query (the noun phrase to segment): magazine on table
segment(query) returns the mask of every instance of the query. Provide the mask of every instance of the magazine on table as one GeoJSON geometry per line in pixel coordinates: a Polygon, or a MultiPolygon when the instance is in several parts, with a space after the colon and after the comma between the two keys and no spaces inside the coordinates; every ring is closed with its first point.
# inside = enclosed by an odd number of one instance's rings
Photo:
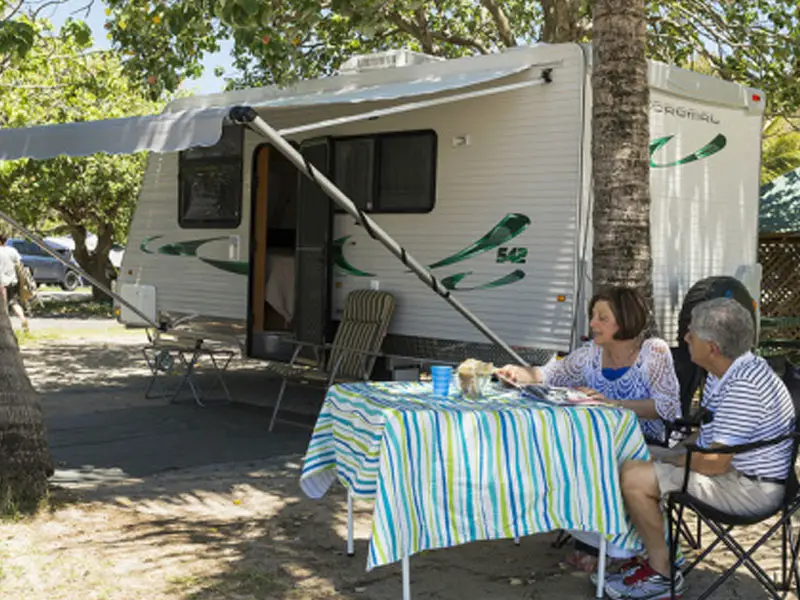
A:
{"type": "Polygon", "coordinates": [[[543,384],[520,384],[507,379],[498,375],[499,380],[517,389],[524,397],[549,404],[560,406],[614,406],[607,401],[594,398],[579,390],[571,388],[550,386],[543,384]]]}

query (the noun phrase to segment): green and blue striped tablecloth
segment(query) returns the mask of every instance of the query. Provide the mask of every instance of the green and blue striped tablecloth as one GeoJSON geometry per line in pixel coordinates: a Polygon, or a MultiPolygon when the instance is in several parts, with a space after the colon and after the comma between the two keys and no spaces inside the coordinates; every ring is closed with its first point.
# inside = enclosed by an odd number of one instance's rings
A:
{"type": "Polygon", "coordinates": [[[341,481],[356,497],[376,499],[367,569],[398,561],[407,547],[409,554],[481,540],[509,538],[562,529],[605,533],[615,545],[638,551],[642,544],[628,522],[621,497],[618,468],[627,459],[647,459],[648,451],[634,412],[600,407],[555,407],[524,398],[515,391],[497,387],[485,398],[469,401],[456,392],[445,398],[433,396],[430,384],[411,382],[375,382],[337,385],[329,389],[304,460],[300,487],[312,498],[320,498],[335,480],[341,481]]]}

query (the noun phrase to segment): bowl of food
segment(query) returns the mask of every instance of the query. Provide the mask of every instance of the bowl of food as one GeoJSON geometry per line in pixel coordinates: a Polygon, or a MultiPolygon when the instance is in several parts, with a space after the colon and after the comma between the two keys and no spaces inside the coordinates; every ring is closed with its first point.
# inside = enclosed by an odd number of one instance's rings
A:
{"type": "Polygon", "coordinates": [[[491,379],[494,369],[494,365],[474,359],[468,359],[460,364],[457,370],[461,392],[465,397],[473,399],[479,398],[486,395],[489,390],[491,383],[491,379]]]}

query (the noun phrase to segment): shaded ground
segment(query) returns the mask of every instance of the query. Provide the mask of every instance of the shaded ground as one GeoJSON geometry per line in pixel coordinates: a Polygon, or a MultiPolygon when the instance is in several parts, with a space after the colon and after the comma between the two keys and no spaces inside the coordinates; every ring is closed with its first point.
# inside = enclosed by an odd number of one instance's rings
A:
{"type": "MultiPolygon", "coordinates": [[[[30,376],[41,393],[54,456],[60,467],[55,479],[69,491],[57,493],[53,510],[29,521],[0,523],[0,598],[12,600],[75,599],[152,600],[259,599],[283,600],[360,599],[387,600],[401,598],[399,566],[384,567],[367,574],[364,570],[371,518],[371,504],[356,503],[357,557],[345,557],[346,515],[343,490],[337,487],[319,502],[304,498],[298,487],[299,469],[310,429],[281,423],[277,434],[267,434],[268,406],[275,395],[276,385],[265,381],[256,364],[238,364],[229,379],[233,396],[242,403],[200,409],[190,401],[174,404],[142,398],[147,374],[139,354],[143,334],[126,332],[106,322],[69,321],[70,325],[36,322],[23,351],[30,376]],[[60,335],[41,333],[55,329],[60,335]]],[[[526,538],[518,548],[509,541],[486,542],[412,557],[412,590],[414,599],[587,599],[594,596],[585,576],[562,570],[557,564],[565,551],[550,548],[551,534],[526,538]]],[[[744,573],[714,597],[725,600],[766,598],[764,592],[744,573]]],[[[289,398],[290,407],[313,415],[319,404],[319,395],[300,389],[289,398]]],[[[696,591],[713,572],[706,570],[690,577],[696,591]]]]}

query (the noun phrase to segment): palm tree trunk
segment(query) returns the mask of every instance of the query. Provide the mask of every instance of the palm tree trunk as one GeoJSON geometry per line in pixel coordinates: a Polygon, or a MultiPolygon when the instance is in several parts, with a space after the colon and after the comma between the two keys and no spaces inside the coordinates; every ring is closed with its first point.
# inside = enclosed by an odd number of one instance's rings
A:
{"type": "Polygon", "coordinates": [[[53,470],[40,401],[26,373],[5,303],[0,301],[0,515],[16,510],[29,511],[35,509],[47,493],[47,480],[53,470]]]}
{"type": "Polygon", "coordinates": [[[593,14],[592,143],[594,204],[593,279],[595,288],[608,285],[626,285],[639,288],[652,304],[652,264],[650,240],[649,145],[649,93],[645,47],[645,0],[596,0],[593,14]]]}

